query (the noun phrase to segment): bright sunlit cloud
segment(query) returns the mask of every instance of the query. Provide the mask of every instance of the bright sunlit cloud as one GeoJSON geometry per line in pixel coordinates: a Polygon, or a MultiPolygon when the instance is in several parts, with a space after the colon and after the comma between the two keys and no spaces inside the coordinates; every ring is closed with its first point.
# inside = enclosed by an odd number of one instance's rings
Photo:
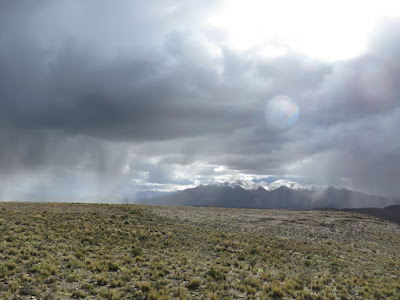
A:
{"type": "Polygon", "coordinates": [[[211,15],[208,21],[210,25],[220,28],[228,34],[225,43],[229,46],[239,51],[244,51],[256,49],[263,55],[272,57],[282,55],[289,49],[301,52],[313,58],[328,61],[333,61],[351,58],[362,54],[366,47],[368,39],[380,21],[388,17],[400,16],[400,2],[392,0],[374,1],[326,1],[310,0],[294,1],[290,0],[274,1],[251,0],[247,1],[231,1],[227,0],[211,15]]]}

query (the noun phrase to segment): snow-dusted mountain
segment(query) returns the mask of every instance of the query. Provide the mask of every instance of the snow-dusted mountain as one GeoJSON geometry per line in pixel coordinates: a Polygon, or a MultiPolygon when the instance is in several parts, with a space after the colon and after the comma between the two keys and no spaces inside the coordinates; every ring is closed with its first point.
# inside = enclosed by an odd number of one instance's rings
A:
{"type": "Polygon", "coordinates": [[[302,184],[288,180],[281,179],[275,181],[271,183],[263,182],[256,183],[250,180],[241,180],[225,182],[221,183],[217,183],[218,186],[225,186],[233,188],[240,187],[246,190],[252,191],[253,190],[257,190],[258,188],[262,188],[268,191],[271,191],[279,188],[283,186],[295,190],[321,190],[327,187],[326,186],[314,185],[302,184]]]}
{"type": "Polygon", "coordinates": [[[314,185],[300,184],[296,182],[281,179],[273,182],[269,184],[265,187],[264,188],[270,191],[274,190],[283,186],[284,186],[290,189],[299,190],[318,190],[322,188],[319,186],[314,185]]]}
{"type": "Polygon", "coordinates": [[[270,183],[263,182],[255,183],[253,181],[239,180],[238,181],[218,183],[209,185],[203,185],[159,197],[137,201],[136,202],[147,204],[188,206],[211,206],[245,208],[274,208],[297,209],[334,208],[383,207],[394,204],[400,204],[399,202],[392,199],[379,196],[373,196],[345,189],[340,189],[332,187],[326,187],[314,185],[306,185],[287,180],[280,180],[270,183]]]}
{"type": "Polygon", "coordinates": [[[221,182],[214,184],[214,185],[222,187],[226,187],[235,188],[240,187],[246,190],[254,190],[256,185],[253,181],[247,180],[239,180],[235,181],[231,181],[221,182]]]}
{"type": "Polygon", "coordinates": [[[282,179],[280,179],[270,183],[266,182],[260,182],[256,183],[250,180],[244,180],[228,181],[221,183],[215,184],[218,186],[224,186],[233,188],[237,187],[241,187],[243,189],[250,191],[257,190],[258,188],[262,188],[268,191],[272,191],[281,187],[284,186],[290,189],[297,190],[320,190],[324,188],[323,186],[312,185],[306,184],[301,184],[293,181],[282,179]]]}

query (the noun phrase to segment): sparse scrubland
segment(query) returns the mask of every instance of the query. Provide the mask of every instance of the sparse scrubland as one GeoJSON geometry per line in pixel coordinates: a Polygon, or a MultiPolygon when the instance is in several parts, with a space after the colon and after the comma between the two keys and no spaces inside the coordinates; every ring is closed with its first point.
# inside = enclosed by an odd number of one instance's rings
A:
{"type": "Polygon", "coordinates": [[[358,214],[334,211],[299,211],[147,206],[140,205],[69,204],[49,203],[0,203],[0,299],[68,299],[72,298],[99,299],[321,299],[400,299],[400,225],[358,214]]]}

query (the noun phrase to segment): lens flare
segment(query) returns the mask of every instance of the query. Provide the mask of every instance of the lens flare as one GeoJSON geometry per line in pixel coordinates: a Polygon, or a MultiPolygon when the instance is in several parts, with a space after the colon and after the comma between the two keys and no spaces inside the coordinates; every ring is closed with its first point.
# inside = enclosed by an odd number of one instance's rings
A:
{"type": "Polygon", "coordinates": [[[299,110],[298,106],[294,100],[287,96],[281,95],[275,97],[268,102],[266,106],[265,114],[267,125],[272,128],[279,129],[286,129],[292,126],[297,121],[299,114],[299,110]]]}

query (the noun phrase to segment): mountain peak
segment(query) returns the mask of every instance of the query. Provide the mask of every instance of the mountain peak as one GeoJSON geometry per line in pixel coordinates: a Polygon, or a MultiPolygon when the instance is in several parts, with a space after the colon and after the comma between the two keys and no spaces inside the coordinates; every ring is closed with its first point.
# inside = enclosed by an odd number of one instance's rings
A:
{"type": "Polygon", "coordinates": [[[251,191],[256,190],[260,188],[270,191],[277,189],[283,186],[290,189],[299,190],[312,190],[319,189],[319,187],[312,185],[306,185],[295,182],[288,180],[283,179],[279,179],[271,183],[263,182],[256,183],[250,180],[240,180],[228,181],[221,183],[217,183],[218,186],[228,187],[233,188],[237,188],[239,187],[243,189],[251,191]]]}
{"type": "Polygon", "coordinates": [[[246,190],[251,190],[255,189],[256,184],[253,181],[249,180],[236,180],[232,181],[226,181],[222,183],[217,183],[218,186],[220,186],[234,188],[238,188],[238,187],[242,188],[246,190]]]}
{"type": "Polygon", "coordinates": [[[310,185],[306,185],[300,184],[296,182],[290,181],[291,180],[279,179],[281,180],[277,180],[267,185],[266,188],[268,191],[274,190],[283,186],[289,188],[289,189],[300,190],[310,190],[314,189],[314,187],[310,185]]]}

